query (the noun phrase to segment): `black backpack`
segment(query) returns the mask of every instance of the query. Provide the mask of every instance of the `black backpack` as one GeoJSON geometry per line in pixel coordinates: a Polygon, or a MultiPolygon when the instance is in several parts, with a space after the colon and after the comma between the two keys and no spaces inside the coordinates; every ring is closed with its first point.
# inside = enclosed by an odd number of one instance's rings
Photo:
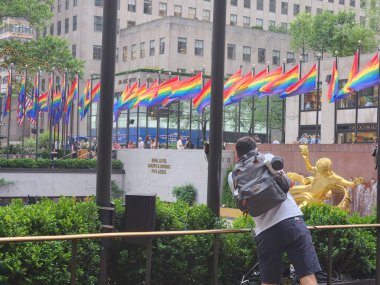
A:
{"type": "Polygon", "coordinates": [[[282,170],[275,175],[273,175],[269,170],[262,158],[256,151],[251,151],[243,156],[235,165],[232,176],[235,190],[234,196],[238,206],[243,212],[247,212],[254,217],[261,215],[281,203],[287,199],[287,193],[291,185],[290,179],[289,179],[282,170]]]}

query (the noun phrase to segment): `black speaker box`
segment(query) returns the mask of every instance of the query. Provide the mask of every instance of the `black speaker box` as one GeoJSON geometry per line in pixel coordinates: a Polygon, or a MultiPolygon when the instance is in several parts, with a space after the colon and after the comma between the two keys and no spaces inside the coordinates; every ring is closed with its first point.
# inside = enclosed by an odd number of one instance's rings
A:
{"type": "MultiPolygon", "coordinates": [[[[129,232],[139,232],[154,231],[156,212],[156,194],[148,194],[133,193],[125,195],[125,206],[124,227],[124,231],[129,232]]],[[[145,244],[148,238],[144,237],[145,238],[129,238],[125,241],[140,244],[145,244]]]]}

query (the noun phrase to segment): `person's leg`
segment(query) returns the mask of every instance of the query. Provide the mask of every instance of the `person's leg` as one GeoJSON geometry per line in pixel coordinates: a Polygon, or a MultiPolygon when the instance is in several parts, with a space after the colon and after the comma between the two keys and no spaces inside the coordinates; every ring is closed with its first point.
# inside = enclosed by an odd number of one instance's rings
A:
{"type": "Polygon", "coordinates": [[[300,281],[301,285],[316,285],[318,284],[316,278],[314,274],[310,274],[310,275],[305,276],[301,278],[300,277],[300,281]]]}

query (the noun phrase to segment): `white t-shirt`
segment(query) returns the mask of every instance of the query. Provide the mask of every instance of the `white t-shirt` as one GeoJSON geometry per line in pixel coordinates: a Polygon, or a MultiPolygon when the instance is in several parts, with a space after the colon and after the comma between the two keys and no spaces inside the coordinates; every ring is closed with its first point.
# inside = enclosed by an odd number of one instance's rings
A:
{"type": "MultiPolygon", "coordinates": [[[[285,201],[271,209],[261,215],[254,217],[252,217],[256,225],[255,230],[255,234],[258,235],[262,232],[280,222],[284,220],[292,217],[301,216],[302,213],[298,206],[289,192],[287,194],[287,198],[285,201]]],[[[235,190],[232,177],[232,171],[228,176],[228,180],[229,186],[232,192],[236,191],[235,190]]]]}
{"type": "Polygon", "coordinates": [[[179,139],[177,142],[177,149],[184,149],[184,147],[182,142],[183,141],[179,139]]]}

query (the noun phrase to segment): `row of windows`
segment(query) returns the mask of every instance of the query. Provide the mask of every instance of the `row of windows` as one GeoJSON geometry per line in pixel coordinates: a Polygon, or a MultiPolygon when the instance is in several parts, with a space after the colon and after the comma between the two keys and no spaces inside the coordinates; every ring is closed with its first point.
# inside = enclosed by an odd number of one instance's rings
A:
{"type": "MultiPolygon", "coordinates": [[[[69,10],[70,8],[70,3],[72,3],[72,7],[76,7],[78,5],[78,1],[80,0],[64,0],[65,4],[65,10],[69,10]]],[[[63,7],[63,0],[58,0],[57,3],[57,12],[61,12],[63,7]]],[[[51,7],[51,12],[54,12],[54,4],[52,4],[51,7]]]]}
{"type": "Polygon", "coordinates": [[[13,24],[9,24],[11,25],[5,25],[7,26],[0,27],[0,34],[6,33],[9,32],[14,33],[29,34],[33,35],[33,31],[32,27],[28,26],[13,24]]]}
{"type": "MultiPolygon", "coordinates": [[[[76,31],[78,27],[78,20],[76,14],[72,19],[72,31],[76,31]]],[[[69,33],[70,22],[69,18],[66,18],[64,21],[64,32],[65,34],[69,33]]],[[[56,26],[57,30],[56,35],[61,35],[62,33],[62,21],[58,21],[56,26]]],[[[54,35],[54,24],[53,22],[50,26],[50,35],[54,35]]],[[[45,27],[43,34],[43,36],[46,36],[47,34],[47,27],[45,27]]]]}
{"type": "MultiPolygon", "coordinates": [[[[269,0],[269,12],[275,13],[276,12],[277,2],[276,0],[269,0]]],[[[288,2],[281,2],[281,13],[285,15],[287,15],[288,6],[288,2]]],[[[256,5],[256,9],[260,11],[263,11],[264,4],[264,0],[257,0],[256,5]]],[[[246,8],[251,8],[251,0],[243,0],[243,7],[246,8]]],[[[230,6],[238,6],[238,0],[231,0],[230,4],[232,5],[230,6]]],[[[355,7],[356,5],[355,0],[349,0],[349,2],[351,7],[355,7]]],[[[360,7],[365,9],[365,1],[361,1],[360,7]]],[[[339,4],[341,5],[345,5],[345,0],[339,0],[339,4]]],[[[328,0],[329,3],[334,3],[334,0],[328,0]]],[[[299,10],[299,5],[297,4],[293,4],[298,7],[299,10]]],[[[318,0],[321,1],[323,0],[318,0]]]]}

